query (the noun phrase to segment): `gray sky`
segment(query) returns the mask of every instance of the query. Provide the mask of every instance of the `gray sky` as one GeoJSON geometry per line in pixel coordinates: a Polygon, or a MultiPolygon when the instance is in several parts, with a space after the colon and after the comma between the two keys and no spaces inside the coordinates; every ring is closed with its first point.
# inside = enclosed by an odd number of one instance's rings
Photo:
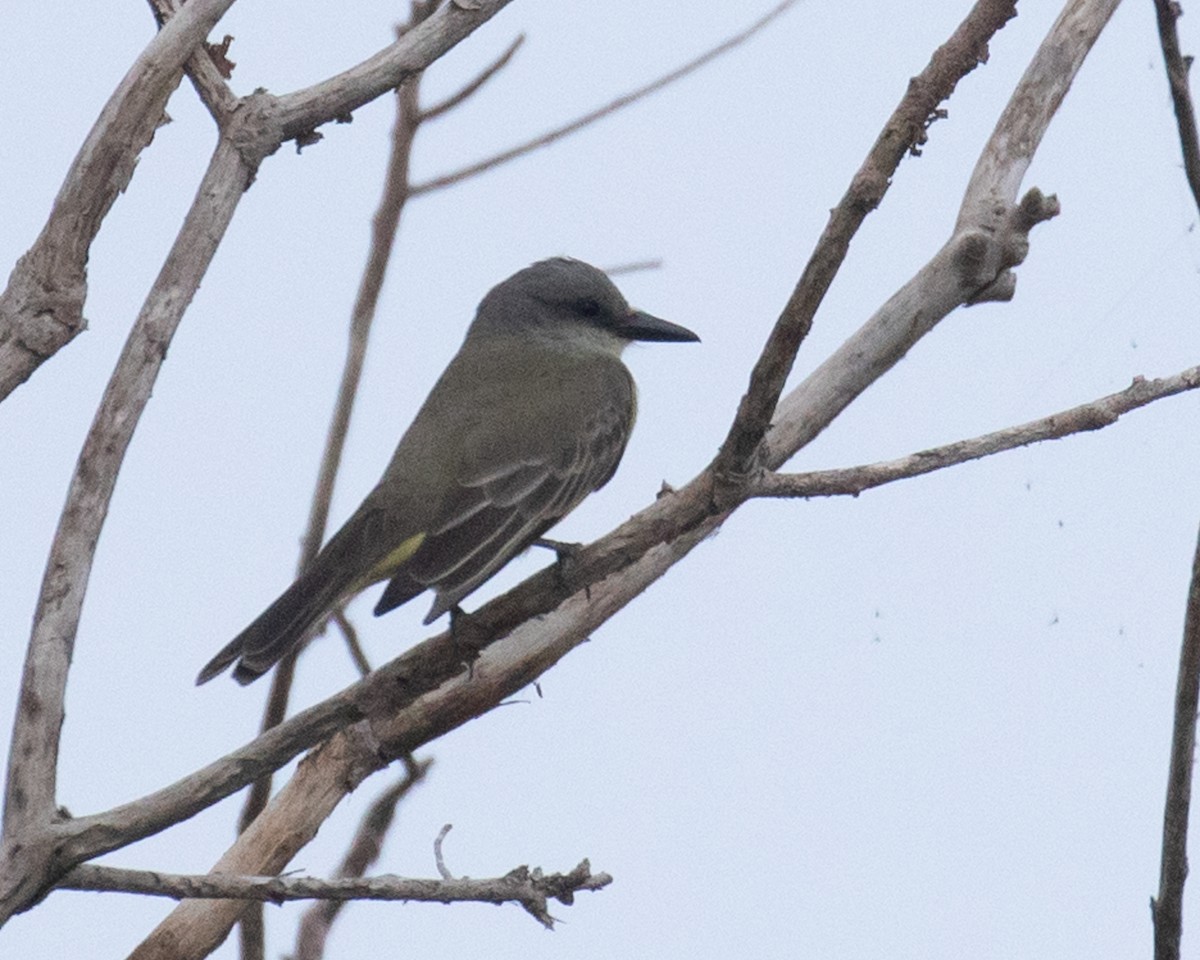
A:
{"type": "MultiPolygon", "coordinates": [[[[337,925],[329,957],[363,956],[388,943],[398,955],[523,957],[1115,958],[1148,953],[1177,650],[1200,503],[1196,396],[1159,402],[1102,432],[1019,451],[843,500],[755,503],[540,681],[542,688],[430,746],[436,768],[402,811],[377,872],[433,876],[432,840],[446,821],[449,869],[482,878],[524,863],[565,871],[586,856],[616,882],[553,912],[565,921],[550,935],[515,907],[354,904],[337,925]]],[[[631,302],[699,331],[701,347],[643,346],[626,355],[640,385],[640,423],[617,478],[556,529],[561,539],[590,540],[704,466],[722,440],[753,361],[828,215],[905,86],[970,7],[946,1],[920,5],[805,3],[749,44],[668,90],[556,146],[409,207],[386,288],[333,510],[339,523],[370,487],[489,286],[531,261],[563,253],[605,265],[656,256],[664,268],[620,278],[631,302]]],[[[295,564],[380,180],[392,103],[370,104],[299,157],[289,147],[267,160],[174,343],[121,475],[90,585],[68,695],[59,802],[78,814],[145,794],[246,741],[257,727],[266,686],[191,685],[197,668],[286,585],[295,564]]],[[[1028,420],[1197,363],[1200,254],[1149,2],[1119,9],[1052,125],[1025,184],[1059,195],[1063,215],[1035,230],[1014,301],[954,313],[791,464],[798,469],[871,462],[1028,420]]],[[[1,406],[0,716],[11,716],[38,582],[73,464],[103,385],[213,145],[212,126],[186,85],[92,250],[87,330],[1,406]]],[[[421,132],[414,176],[438,174],[563,121],[678,64],[747,23],[768,5],[518,1],[430,71],[426,100],[451,92],[523,30],[529,39],[513,64],[470,104],[421,132]]],[[[34,238],[81,138],[152,28],[143,4],[30,6],[7,17],[0,49],[0,101],[9,135],[0,144],[0,262],[11,264],[34,238]]],[[[1030,3],[993,43],[991,61],[963,81],[920,158],[905,160],[881,208],[868,219],[801,352],[796,376],[813,369],[948,237],[975,156],[1058,7],[1030,3]]],[[[236,5],[216,33],[234,34],[235,90],[287,92],[359,60],[385,42],[402,6],[368,0],[354,7],[306,1],[236,5]]],[[[142,897],[59,893],[0,932],[2,952],[26,959],[124,955],[171,906],[142,897]]],[[[240,797],[104,862],[182,872],[206,870],[230,841],[240,797]]],[[[423,638],[422,601],[375,621],[373,592],[350,609],[376,663],[423,638]]],[[[292,867],[327,876],[385,774],[352,795],[292,867]]],[[[330,638],[303,658],[295,702],[313,703],[354,679],[341,645],[330,638]]],[[[289,951],[299,907],[268,909],[269,956],[289,951]]],[[[535,551],[475,595],[468,608],[547,562],[535,551]]],[[[1183,18],[1184,52],[1200,52],[1197,23],[1183,18]]]]}

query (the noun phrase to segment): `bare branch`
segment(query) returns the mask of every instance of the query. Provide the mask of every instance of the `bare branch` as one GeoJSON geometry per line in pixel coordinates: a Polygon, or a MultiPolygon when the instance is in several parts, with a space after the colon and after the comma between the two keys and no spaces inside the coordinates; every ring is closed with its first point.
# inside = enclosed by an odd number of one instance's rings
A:
{"type": "Polygon", "coordinates": [[[435,860],[438,872],[441,878],[445,880],[453,880],[453,875],[445,864],[443,847],[445,839],[454,826],[447,822],[440,830],[434,842],[434,848],[435,860]]]}
{"type": "MultiPolygon", "coordinates": [[[[346,357],[319,470],[306,531],[302,540],[298,569],[300,573],[313,561],[324,539],[334,487],[362,374],[370,334],[400,218],[409,196],[409,172],[413,142],[420,123],[418,72],[398,87],[391,148],[381,200],[373,218],[370,250],[352,313],[346,357]]],[[[274,671],[260,730],[268,731],[286,718],[297,661],[303,650],[303,646],[290,650],[274,671]]],[[[266,807],[272,787],[272,770],[256,782],[247,797],[239,819],[239,833],[266,807]]],[[[433,4],[413,4],[411,21],[397,31],[401,37],[409,34],[435,10],[433,4]]],[[[353,654],[357,650],[360,665],[366,661],[344,614],[340,618],[353,654]]]]}
{"type": "Polygon", "coordinates": [[[989,39],[1015,15],[1015,0],[979,0],[948,40],[934,53],[925,69],[913,80],[832,214],[793,292],[774,327],[751,374],[749,386],[712,468],[721,484],[735,484],[753,471],[784,385],[800,345],[810,329],[815,313],[846,255],[850,241],[867,215],[880,203],[902,158],[925,142],[927,126],[938,117],[938,106],[952,93],[960,79],[987,59],[989,39]]]}
{"type": "Polygon", "coordinates": [[[915,343],[958,306],[983,300],[1011,298],[1014,282],[1009,268],[1021,262],[1028,250],[1028,232],[1034,224],[1058,214],[1057,200],[1032,189],[1017,203],[1016,196],[1033,154],[1064,95],[1120,0],[1069,0],[1038,50],[1013,93],[977,163],[963,200],[953,236],[925,267],[852,336],[778,405],[763,460],[766,468],[777,468],[824,429],[850,402],[895,364],[915,343]]]}
{"type": "Polygon", "coordinates": [[[593,874],[586,858],[569,873],[544,874],[540,869],[521,866],[498,878],[415,879],[386,875],[369,878],[322,879],[294,876],[186,875],[90,865],[77,866],[57,885],[61,889],[132,893],[176,899],[236,899],[278,903],[297,900],[375,900],[450,903],[454,902],[517,903],[547,927],[553,927],[554,919],[547,913],[550,899],[569,905],[577,892],[599,890],[613,882],[607,873],[593,874]]]}
{"type": "Polygon", "coordinates": [[[478,91],[493,77],[508,64],[525,40],[525,34],[519,34],[500,56],[457,92],[440,102],[430,107],[422,109],[419,115],[419,121],[423,122],[435,119],[461,104],[478,91]]]}
{"type": "Polygon", "coordinates": [[[1114,423],[1124,414],[1164,398],[1200,387],[1200,365],[1172,376],[1148,381],[1139,376],[1124,390],[1043,418],[973,438],[918,452],[895,460],[847,468],[791,474],[766,473],[754,480],[750,487],[751,497],[805,497],[847,495],[856,496],[865,490],[1031,444],[1103,428],[1114,423]]]}
{"type": "MultiPolygon", "coordinates": [[[[211,47],[207,42],[195,50],[186,62],[185,71],[199,97],[214,119],[220,124],[228,117],[236,106],[237,99],[226,82],[228,75],[219,68],[214,54],[219,54],[223,61],[232,37],[226,37],[221,47],[211,47]]],[[[181,0],[147,0],[152,12],[160,28],[180,11],[183,5],[181,0]]]]}
{"type": "MultiPolygon", "coordinates": [[[[346,746],[349,740],[333,738],[344,766],[329,766],[320,774],[338,778],[343,790],[351,788],[362,767],[377,769],[387,763],[386,754],[400,755],[491,707],[534,679],[720,525],[729,510],[714,507],[711,475],[706,472],[685,486],[661,498],[602,539],[579,552],[565,577],[561,570],[546,569],[472,614],[472,644],[452,642],[446,633],[427,640],[334,697],[302,713],[225,758],[152,795],[103,814],[73,821],[74,837],[63,847],[82,859],[156,831],[215,802],[268,769],[276,769],[301,750],[324,739],[332,731],[368,717],[394,716],[383,727],[376,719],[373,732],[347,730],[346,737],[362,745],[357,753],[346,746]],[[462,690],[464,664],[476,656],[467,693],[462,690]],[[590,587],[591,603],[582,595],[590,587]]],[[[221,870],[259,873],[281,868],[258,862],[252,838],[244,838],[222,859],[221,870]]],[[[824,417],[826,406],[798,404],[796,418],[824,417]]],[[[776,435],[797,433],[797,424],[783,420],[768,435],[774,451],[776,435]]],[[[306,823],[318,824],[316,810],[305,814],[306,823]]],[[[297,795],[311,787],[294,779],[297,795]]],[[[318,778],[315,762],[301,769],[318,778]]],[[[1064,42],[1053,33],[1046,43],[1064,42]]],[[[272,845],[270,859],[283,853],[272,845]]]]}
{"type": "Polygon", "coordinates": [[[967,187],[955,229],[956,233],[971,229],[986,229],[1002,222],[1008,215],[1020,192],[1025,175],[1042,138],[1092,46],[1121,0],[1069,0],[1021,78],[979,159],[967,187]]]}
{"type": "MultiPolygon", "coordinates": [[[[427,742],[494,707],[540,675],[667,570],[714,529],[724,517],[719,515],[706,525],[647,552],[625,575],[593,587],[589,599],[581,590],[567,602],[547,601],[547,617],[523,617],[522,613],[546,598],[539,590],[562,591],[562,577],[550,568],[471,615],[490,635],[498,624],[527,621],[487,647],[468,671],[457,669],[436,685],[429,670],[439,657],[465,653],[445,635],[424,642],[321,706],[322,712],[354,691],[366,702],[374,702],[377,721],[345,728],[308,755],[269,806],[213,867],[213,873],[278,873],[313,836],[341,799],[371,773],[386,765],[388,757],[412,753],[409,745],[427,742]],[[420,686],[426,691],[400,710],[388,706],[388,698],[420,686]]],[[[181,904],[160,924],[134,956],[139,960],[168,955],[156,951],[187,942],[191,956],[201,957],[227,934],[243,908],[231,902],[181,904]]],[[[192,802],[186,780],[202,791],[208,787],[203,779],[187,778],[170,791],[160,791],[159,814],[171,799],[177,807],[192,802]]],[[[279,737],[290,728],[298,733],[310,709],[289,720],[258,741],[279,737]]],[[[606,539],[606,549],[620,552],[619,533],[638,526],[632,521],[606,539]]],[[[89,840],[105,843],[113,816],[100,816],[96,823],[107,832],[89,840]]],[[[142,816],[140,804],[131,804],[122,809],[129,820],[142,816]]],[[[237,775],[237,764],[219,763],[225,776],[237,775]]]]}
{"type": "Polygon", "coordinates": [[[663,260],[656,258],[651,258],[623,263],[603,268],[605,273],[611,276],[623,275],[637,272],[661,269],[663,265],[663,260]]]}
{"type": "Polygon", "coordinates": [[[1189,588],[1177,679],[1172,742],[1164,816],[1159,890],[1157,898],[1152,898],[1151,907],[1154,930],[1154,960],[1179,960],[1181,947],[1183,895],[1188,868],[1187,853],[1187,836],[1195,752],[1197,713],[1200,708],[1200,540],[1198,540],[1189,588]]]}
{"type": "Polygon", "coordinates": [[[84,329],[83,307],[87,286],[86,266],[89,248],[116,196],[129,184],[139,154],[149,144],[162,117],[166,101],[177,85],[184,64],[234,0],[194,0],[149,42],[107,102],[80,149],[60,189],[50,215],[37,240],[17,264],[0,299],[0,402],[31,375],[38,367],[84,329]]]}
{"type": "MultiPolygon", "coordinates": [[[[404,777],[386,790],[374,801],[364,817],[344,859],[336,874],[339,879],[363,876],[378,859],[383,841],[393,821],[397,804],[417,784],[423,780],[432,764],[431,760],[416,762],[410,757],[405,757],[406,772],[404,777]]],[[[298,928],[295,952],[290,960],[320,960],[332,925],[340,913],[342,901],[329,900],[312,906],[305,911],[298,928]]]]}
{"type": "Polygon", "coordinates": [[[1200,140],[1198,140],[1195,113],[1188,82],[1192,58],[1183,56],[1181,52],[1176,22],[1182,11],[1180,4],[1174,0],[1154,0],[1157,24],[1175,114],[1187,181],[1196,202],[1200,207],[1200,140]]]}
{"type": "Polygon", "coordinates": [[[331,619],[341,629],[350,656],[359,672],[360,676],[365,676],[371,672],[372,668],[359,640],[358,632],[348,617],[344,608],[339,608],[334,613],[331,619]]]}
{"type": "Polygon", "coordinates": [[[416,196],[453,185],[504,164],[557,141],[650,95],[691,73],[749,39],[794,5],[799,0],[784,0],[744,30],[730,37],[674,70],[609,102],[602,106],[539,136],[452,172],[412,186],[411,195],[416,196]]]}
{"type": "Polygon", "coordinates": [[[192,206],[131,331],[88,434],[73,477],[48,560],[25,661],[18,712],[14,725],[5,797],[3,845],[0,849],[0,922],[44,885],[55,868],[48,862],[29,863],[30,834],[46,828],[55,817],[56,773],[67,677],[78,623],[95,549],[121,463],[172,337],[254,172],[228,140],[221,139],[192,206]]]}
{"type": "Polygon", "coordinates": [[[319,137],[315,132],[317,127],[329,122],[343,120],[359,107],[396,88],[405,80],[419,72],[503,9],[512,0],[471,0],[471,2],[451,2],[442,4],[424,21],[406,32],[393,44],[354,67],[306,89],[281,96],[276,100],[282,140],[298,139],[302,146],[319,137]]]}
{"type": "MultiPolygon", "coordinates": [[[[89,247],[117,193],[127,185],[139,153],[148,144],[161,117],[164,104],[177,84],[184,64],[234,0],[191,0],[163,26],[113,93],[84,144],[57,198],[51,216],[35,244],[20,260],[0,298],[0,401],[31,375],[36,368],[83,329],[82,307],[86,294],[86,263],[89,247]]],[[[306,144],[318,139],[317,126],[347,117],[354,109],[391,90],[435,60],[506,6],[511,0],[472,0],[471,4],[450,2],[440,7],[425,23],[361,64],[312,87],[279,98],[260,92],[241,99],[237,105],[250,108],[240,122],[243,153],[254,166],[290,138],[306,144]]]]}
{"type": "MultiPolygon", "coordinates": [[[[208,805],[338,729],[342,730],[307,758],[270,806],[236,842],[214,869],[233,874],[273,873],[282,870],[346,793],[389,760],[491,708],[543,672],[718,527],[733,507],[715,507],[711,474],[705,473],[681,489],[669,494],[578,555],[567,574],[548,568],[474,614],[470,643],[441,635],[416,647],[342,693],[259,737],[253,744],[166,789],[114,811],[56,825],[54,837],[57,862],[65,866],[150,833],[208,805]],[[474,659],[470,673],[461,666],[474,659]]],[[[146,943],[183,943],[196,952],[219,940],[243,907],[218,901],[205,907],[202,915],[183,903],[146,943]]],[[[942,264],[948,272],[970,273],[961,263],[971,248],[959,244],[942,264]]],[[[773,454],[784,450],[774,439],[800,430],[795,423],[782,422],[766,434],[773,454]]],[[[794,408],[797,416],[822,415],[836,403],[794,408]]],[[[1047,212],[1043,200],[1020,213],[1047,212]]]]}

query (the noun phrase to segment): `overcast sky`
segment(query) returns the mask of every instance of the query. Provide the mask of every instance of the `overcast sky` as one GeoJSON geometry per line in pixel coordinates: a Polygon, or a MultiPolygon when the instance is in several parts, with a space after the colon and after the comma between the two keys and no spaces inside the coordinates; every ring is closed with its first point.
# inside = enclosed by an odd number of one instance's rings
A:
{"type": "MultiPolygon", "coordinates": [[[[403,809],[376,872],[434,876],[433,838],[448,821],[447,867],[477,878],[522,864],[567,871],[585,856],[615,883],[553,912],[565,921],[549,934],[516,907],[353,904],[338,922],[328,956],[537,957],[1114,958],[1149,954],[1177,650],[1200,509],[1199,396],[1185,395],[1132,414],[1113,427],[838,500],[753,503],[519,699],[422,750],[437,765],[403,809]]],[[[339,523],[369,489],[489,287],[533,260],[564,253],[601,265],[661,257],[663,268],[619,278],[632,303],[697,330],[701,346],[638,345],[626,354],[640,386],[640,422],[617,477],[556,530],[562,540],[590,540],[704,466],[722,440],[753,361],[828,216],[910,78],[970,8],[967,2],[843,4],[813,0],[702,72],[562,143],[408,208],[385,290],[333,511],[339,523]]],[[[299,155],[288,146],[266,161],[175,340],[121,474],[89,589],[68,694],[59,801],[77,815],[136,798],[247,741],[257,727],[267,685],[191,684],[198,668],[286,585],[294,569],[383,167],[393,104],[385,97],[299,155]]],[[[1200,251],[1149,1],[1120,8],[1053,123],[1025,183],[1059,195],[1063,215],[1035,230],[1013,302],[958,310],[796,459],[796,470],[876,461],[1031,419],[1199,362],[1200,251]]],[[[11,716],[43,564],[75,459],[106,379],[212,149],[213,126],[186,84],[91,251],[87,330],[0,406],[0,716],[11,716]]],[[[510,67],[467,105],[420,132],[413,172],[421,180],[540,132],[679,64],[749,22],[769,4],[679,4],[656,0],[580,4],[518,0],[432,69],[424,84],[428,103],[454,90],[523,30],[529,39],[510,67]]],[[[77,146],[152,28],[144,3],[26,5],[8,13],[0,40],[0,263],[12,264],[34,239],[77,146]]],[[[948,237],[975,157],[1058,7],[1028,2],[951,100],[921,157],[904,161],[881,208],[866,221],[798,359],[796,378],[814,368],[948,237]]],[[[354,63],[387,42],[402,2],[236,4],[214,35],[234,34],[235,91],[289,92],[354,63]]],[[[171,907],[167,900],[59,892],[0,931],[0,953],[26,959],[124,956],[171,907]]],[[[203,873],[231,841],[240,796],[104,862],[203,873]]],[[[375,663],[425,637],[423,600],[375,621],[373,591],[350,609],[375,663]]],[[[292,868],[328,876],[385,773],[346,801],[292,868]]],[[[342,645],[329,638],[303,658],[294,700],[311,704],[355,679],[342,645]]],[[[290,951],[300,907],[268,908],[268,956],[290,951]]],[[[548,561],[535,551],[474,595],[468,609],[548,561]]],[[[1194,10],[1180,22],[1185,52],[1200,51],[1194,10]]],[[[1194,884],[1185,902],[1185,929],[1200,911],[1194,884]]]]}

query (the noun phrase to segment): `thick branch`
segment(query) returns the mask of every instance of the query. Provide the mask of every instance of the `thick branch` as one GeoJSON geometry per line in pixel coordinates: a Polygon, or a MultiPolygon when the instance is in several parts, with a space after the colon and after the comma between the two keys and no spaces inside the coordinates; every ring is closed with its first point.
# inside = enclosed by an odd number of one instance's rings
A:
{"type": "Polygon", "coordinates": [[[1188,868],[1187,851],[1187,836],[1195,752],[1197,713],[1200,708],[1200,540],[1198,538],[1187,602],[1177,679],[1173,732],[1164,815],[1159,892],[1151,902],[1154,930],[1154,960],[1179,960],[1182,934],[1182,900],[1188,868]]]}
{"type": "Polygon", "coordinates": [[[223,139],[219,144],[183,226],[137,318],[104,395],[80,455],[47,564],[26,657],[10,753],[4,811],[4,843],[0,850],[0,923],[54,873],[51,863],[29,862],[25,845],[31,841],[30,832],[45,829],[55,816],[56,771],[68,669],[93,556],[122,461],[172,337],[253,174],[236,149],[223,139]]]}
{"type": "Polygon", "coordinates": [[[990,229],[1004,220],[1019,194],[1025,175],[1042,138],[1091,48],[1121,0],[1069,0],[1026,70],[1014,91],[972,173],[955,228],[956,232],[974,228],[990,229]]]}
{"type": "Polygon", "coordinates": [[[175,17],[148,43],[103,108],[65,178],[46,223],[32,247],[19,260],[0,299],[0,402],[44,362],[84,329],[83,306],[86,295],[86,266],[89,248],[115,198],[130,182],[138,155],[149,144],[161,119],[166,101],[179,83],[182,67],[234,0],[192,0],[181,15],[175,17]]]}
{"type": "MultiPolygon", "coordinates": [[[[432,764],[431,760],[417,761],[405,757],[407,770],[403,778],[385,790],[371,805],[363,819],[336,874],[338,878],[361,877],[377,861],[385,838],[394,819],[397,804],[415,786],[423,780],[432,764]]],[[[332,925],[341,912],[342,903],[338,901],[327,901],[313,905],[304,912],[299,925],[292,960],[320,960],[324,955],[326,942],[332,925]]]]}
{"type": "Polygon", "coordinates": [[[424,69],[506,6],[512,0],[472,0],[468,3],[451,1],[443,4],[426,20],[406,32],[397,41],[360,64],[306,89],[280,96],[277,101],[284,140],[299,139],[302,145],[312,141],[316,128],[328,122],[343,120],[359,107],[396,88],[405,80],[424,69]]]}
{"type": "Polygon", "coordinates": [[[849,404],[949,313],[962,304],[1011,298],[1015,282],[1009,269],[1025,258],[1031,226],[1058,213],[1057,201],[1033,189],[1017,204],[1016,198],[1033,153],[1084,60],[1120,0],[1069,0],[1032,60],[1013,93],[977,163],[963,200],[953,236],[939,253],[875,315],[778,405],[763,462],[774,470],[815,437],[849,404]]]}
{"type": "MultiPolygon", "coordinates": [[[[410,745],[426,743],[487,711],[527,685],[588,636],[713,531],[723,517],[713,517],[709,524],[648,552],[623,576],[593,586],[589,598],[581,591],[546,616],[532,619],[488,646],[468,670],[458,668],[448,682],[428,687],[424,696],[410,700],[406,708],[395,710],[376,697],[378,722],[357,724],[333,737],[306,758],[263,813],[212,868],[215,873],[271,873],[281,871],[295,853],[304,846],[340,800],[372,772],[386,765],[387,757],[411,754],[410,745]]],[[[239,905],[185,903],[176,908],[143,944],[149,952],[136,954],[137,960],[161,956],[152,949],[161,944],[218,944],[243,909],[239,905]]],[[[372,686],[383,696],[406,687],[437,645],[448,642],[444,635],[424,643],[377,670],[357,687],[372,686]]],[[[539,596],[529,596],[529,587],[536,582],[544,589],[558,589],[559,577],[551,568],[514,590],[471,615],[472,623],[504,622],[539,596]]],[[[287,721],[280,729],[294,723],[299,717],[287,721]]]]}
{"type": "Polygon", "coordinates": [[[835,210],[757,361],[733,423],[713,466],[719,480],[736,482],[753,471],[781,393],[799,347],[811,327],[814,315],[848,251],[849,243],[866,216],[879,205],[902,158],[925,142],[927,126],[938,116],[938,108],[964,76],[987,59],[989,39],[1015,15],[1015,0],[979,0],[946,43],[936,50],[925,69],[914,78],[835,210]]]}
{"type": "Polygon", "coordinates": [[[1200,369],[1200,365],[1169,377],[1147,381],[1139,376],[1124,390],[1040,419],[973,438],[922,451],[894,460],[848,468],[792,474],[764,473],[750,484],[750,495],[756,497],[805,497],[847,495],[856,496],[865,490],[1031,444],[1107,427],[1124,414],[1158,400],[1200,387],[1200,369]]]}

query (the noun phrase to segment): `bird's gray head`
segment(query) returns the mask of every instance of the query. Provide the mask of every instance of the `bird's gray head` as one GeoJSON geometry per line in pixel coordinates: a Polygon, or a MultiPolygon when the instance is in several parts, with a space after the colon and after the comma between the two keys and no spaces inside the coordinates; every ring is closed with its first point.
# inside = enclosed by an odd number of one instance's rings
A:
{"type": "Polygon", "coordinates": [[[542,260],[518,272],[489,291],[481,303],[470,333],[490,335],[516,333],[552,337],[567,337],[618,352],[631,340],[664,341],[699,341],[698,335],[683,327],[631,308],[616,286],[604,272],[582,261],[566,258],[542,260]]]}

